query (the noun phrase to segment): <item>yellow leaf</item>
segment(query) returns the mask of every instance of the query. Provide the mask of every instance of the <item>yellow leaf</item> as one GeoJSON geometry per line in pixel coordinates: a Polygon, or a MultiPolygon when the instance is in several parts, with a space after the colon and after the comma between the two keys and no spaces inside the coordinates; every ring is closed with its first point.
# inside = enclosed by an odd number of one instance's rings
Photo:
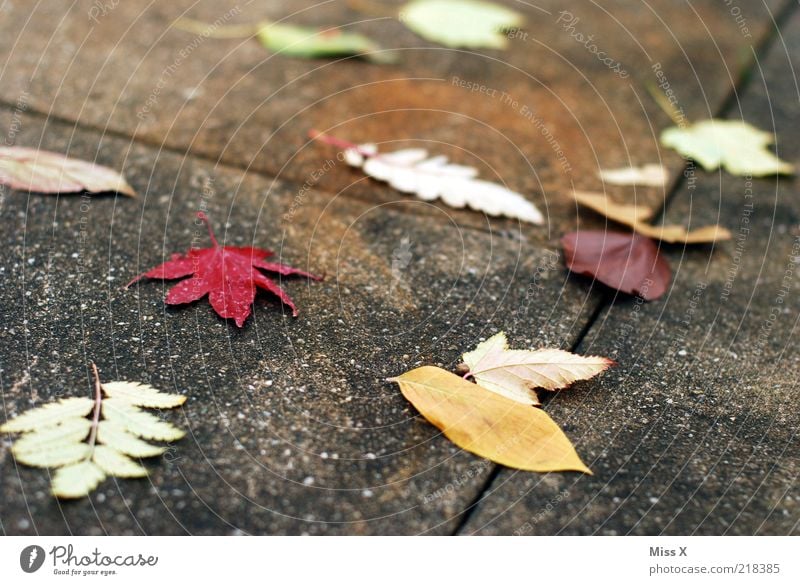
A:
{"type": "Polygon", "coordinates": [[[591,474],[560,427],[541,409],[521,404],[480,387],[442,369],[430,366],[422,366],[393,379],[398,383],[403,394],[423,416],[461,448],[506,466],[535,472],[576,471],[591,474]]]}
{"type": "Polygon", "coordinates": [[[653,211],[643,206],[620,204],[615,203],[607,198],[605,194],[582,191],[574,191],[573,195],[577,202],[597,212],[611,220],[629,226],[635,231],[643,235],[670,243],[708,243],[731,239],[730,231],[718,225],[705,226],[689,232],[681,225],[653,226],[646,223],[652,215],[653,211]]]}

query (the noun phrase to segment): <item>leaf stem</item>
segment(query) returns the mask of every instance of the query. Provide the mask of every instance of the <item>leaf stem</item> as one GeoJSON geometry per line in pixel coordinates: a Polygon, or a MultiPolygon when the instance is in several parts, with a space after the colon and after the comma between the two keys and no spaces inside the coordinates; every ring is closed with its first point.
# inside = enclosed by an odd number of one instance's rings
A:
{"type": "Polygon", "coordinates": [[[375,16],[379,16],[397,18],[399,15],[397,8],[388,7],[373,1],[374,0],[347,0],[346,4],[349,8],[368,15],[375,16]]]}
{"type": "Polygon", "coordinates": [[[360,148],[358,144],[335,137],[323,133],[315,129],[311,129],[308,133],[309,137],[313,140],[318,140],[324,143],[344,149],[349,150],[355,150],[364,157],[370,157],[374,156],[374,153],[368,152],[360,148]]]}
{"type": "Polygon", "coordinates": [[[670,102],[664,93],[663,93],[652,83],[647,83],[646,87],[651,96],[659,107],[671,120],[675,125],[682,128],[691,124],[683,111],[670,102]]]}
{"type": "Polygon", "coordinates": [[[201,211],[197,213],[197,218],[204,222],[208,230],[209,236],[211,240],[214,247],[219,247],[218,241],[215,237],[214,233],[209,220],[207,216],[204,212],[201,211]]]}
{"type": "Polygon", "coordinates": [[[91,449],[94,449],[96,441],[102,402],[102,388],[98,370],[95,363],[91,362],[92,367],[95,380],[95,402],[91,427],[91,430],[88,442],[91,449]]]}

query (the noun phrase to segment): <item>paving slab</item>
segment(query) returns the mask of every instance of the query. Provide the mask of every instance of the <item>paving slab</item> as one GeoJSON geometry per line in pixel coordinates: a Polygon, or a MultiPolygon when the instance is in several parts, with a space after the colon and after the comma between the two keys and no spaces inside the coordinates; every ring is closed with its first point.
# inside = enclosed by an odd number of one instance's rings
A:
{"type": "MultiPolygon", "coordinates": [[[[47,495],[47,474],[13,465],[7,440],[0,442],[0,524],[5,533],[217,534],[222,533],[452,533],[496,468],[455,448],[415,414],[385,377],[426,362],[454,366],[463,350],[498,330],[507,330],[514,344],[573,346],[605,294],[565,274],[554,251],[559,233],[576,225],[575,209],[562,198],[569,185],[597,189],[596,168],[658,160],[657,133],[667,122],[643,89],[658,61],[691,118],[702,118],[717,110],[746,67],[744,58],[772,27],[769,11],[747,7],[748,34],[720,2],[695,2],[680,12],[667,0],[645,3],[576,3],[572,30],[557,21],[561,9],[555,1],[524,8],[532,25],[513,39],[507,54],[444,51],[418,38],[399,24],[375,17],[356,26],[403,50],[400,63],[390,68],[357,62],[302,61],[267,55],[254,41],[199,39],[166,27],[182,12],[211,22],[230,12],[232,24],[287,15],[282,2],[221,6],[216,3],[121,4],[91,21],[92,2],[78,2],[65,14],[57,3],[10,11],[1,23],[0,54],[5,55],[0,96],[9,106],[1,124],[7,143],[39,146],[122,168],[143,196],[135,201],[96,197],[84,212],[80,198],[4,193],[0,212],[13,228],[5,231],[3,306],[20,308],[4,316],[2,381],[5,412],[14,414],[35,401],[88,387],[87,362],[93,358],[107,376],[133,378],[190,394],[188,405],[172,418],[192,430],[189,438],[173,445],[148,482],[106,483],[92,500],[60,506],[47,495]],[[222,321],[204,304],[164,310],[165,286],[156,281],[123,293],[121,283],[203,237],[192,216],[199,209],[209,209],[221,240],[278,248],[284,261],[329,275],[324,283],[287,282],[303,313],[291,320],[268,298],[260,297],[244,331],[222,321]],[[333,151],[306,141],[308,127],[319,127],[355,140],[426,144],[524,192],[550,213],[548,228],[523,228],[405,198],[337,165],[325,166],[333,151]],[[604,49],[630,64],[635,82],[610,72],[574,34],[596,34],[604,49]],[[496,90],[495,95],[467,90],[462,80],[496,90]],[[565,151],[567,171],[553,144],[565,151]]],[[[346,23],[361,18],[334,1],[321,7],[299,2],[295,19],[306,24],[346,23]]],[[[664,191],[617,189],[613,194],[658,206],[664,191]]],[[[553,409],[553,414],[582,448],[587,429],[553,409]]],[[[605,391],[593,384],[577,386],[574,396],[605,391]]],[[[487,500],[506,508],[518,497],[487,500]]],[[[691,211],[700,222],[716,209],[691,211]]],[[[664,159],[677,173],[679,157],[664,159]]],[[[773,12],[791,3],[767,2],[773,12]]],[[[467,528],[491,510],[482,507],[467,528]]]]}
{"type": "Polygon", "coordinates": [[[48,472],[17,466],[9,453],[10,437],[0,437],[0,524],[5,534],[448,533],[485,482],[492,466],[456,448],[415,412],[387,378],[424,363],[455,367],[462,352],[495,327],[527,331],[528,343],[573,344],[600,298],[562,274],[554,251],[480,230],[460,228],[440,210],[439,217],[417,217],[400,209],[416,202],[375,205],[311,190],[300,192],[287,184],[24,113],[4,111],[0,128],[13,129],[19,142],[120,168],[139,193],[138,199],[74,195],[52,196],[4,190],[0,210],[3,232],[0,346],[3,420],[54,397],[91,393],[88,363],[94,359],[105,378],[140,381],[190,397],[182,410],[164,415],[190,432],[186,439],[171,444],[165,456],[149,464],[149,480],[106,481],[90,499],[60,504],[48,494],[48,472]],[[157,280],[121,290],[130,277],[207,238],[204,228],[193,221],[197,209],[208,211],[221,243],[264,246],[277,251],[280,260],[327,276],[324,282],[284,281],[302,313],[294,320],[269,296],[259,294],[251,317],[242,330],[216,316],[206,302],[166,309],[163,299],[167,286],[157,280]]]}
{"type": "MultiPolygon", "coordinates": [[[[734,231],[734,241],[714,247],[667,247],[667,254],[676,276],[669,297],[651,303],[619,298],[602,313],[578,348],[582,352],[612,356],[620,365],[590,387],[559,394],[546,407],[555,419],[564,422],[595,473],[594,477],[560,474],[538,476],[503,470],[496,478],[462,532],[486,534],[731,534],[735,535],[798,534],[800,508],[795,487],[800,473],[799,414],[795,406],[800,370],[795,340],[800,312],[798,265],[800,246],[800,189],[796,178],[754,179],[698,171],[695,182],[685,181],[665,216],[670,222],[721,223],[734,231]]],[[[798,125],[798,89],[792,72],[800,63],[800,14],[796,13],[764,59],[760,61],[747,88],[727,114],[777,134],[779,155],[795,163],[800,160],[800,147],[790,130],[798,125]]]]}
{"type": "MultiPolygon", "coordinates": [[[[96,2],[84,0],[67,4],[7,5],[0,36],[0,55],[5,55],[0,80],[0,98],[13,105],[22,98],[31,109],[182,152],[187,151],[303,184],[332,151],[307,141],[309,128],[328,130],[353,141],[375,141],[387,148],[416,143],[480,168],[483,176],[501,181],[535,201],[549,216],[554,234],[560,232],[572,208],[563,195],[572,187],[598,189],[597,168],[662,161],[676,172],[681,158],[658,148],[657,133],[669,123],[647,93],[646,85],[664,82],[689,117],[705,117],[716,111],[746,68],[752,49],[771,30],[773,14],[791,2],[776,0],[735,9],[713,0],[678,3],[668,0],[571,3],[568,14],[559,1],[504,2],[524,13],[529,24],[510,38],[508,51],[453,51],[423,40],[383,12],[400,7],[400,2],[374,3],[367,12],[353,10],[345,0],[323,3],[233,2],[118,3],[98,14],[96,2]],[[399,51],[396,65],[380,66],[352,59],[342,61],[302,60],[269,54],[253,39],[214,39],[169,28],[182,15],[221,25],[249,23],[268,18],[310,25],[350,25],[399,51]]],[[[391,202],[399,195],[339,165],[314,184],[319,190],[347,194],[372,202],[391,202]]],[[[636,200],[656,207],[663,201],[663,189],[637,189],[636,200]]],[[[453,213],[459,224],[484,226],[472,213],[453,213]]],[[[619,198],[633,198],[631,190],[615,190],[619,198]]],[[[544,242],[553,234],[533,231],[544,242]]],[[[415,211],[437,214],[431,207],[415,211]]]]}

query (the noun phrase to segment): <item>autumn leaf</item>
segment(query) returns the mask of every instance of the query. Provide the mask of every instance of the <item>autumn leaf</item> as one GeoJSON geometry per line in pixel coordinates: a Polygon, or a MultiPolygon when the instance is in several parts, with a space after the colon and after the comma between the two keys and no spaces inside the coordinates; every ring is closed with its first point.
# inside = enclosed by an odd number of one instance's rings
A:
{"type": "Polygon", "coordinates": [[[14,189],[53,194],[58,193],[72,193],[85,191],[91,193],[116,192],[135,198],[136,193],[120,174],[106,167],[92,163],[66,157],[56,153],[21,147],[0,147],[0,183],[14,189]]]}
{"type": "Polygon", "coordinates": [[[473,377],[481,387],[526,405],[540,405],[535,388],[540,388],[551,391],[565,388],[574,382],[580,380],[587,380],[606,370],[614,362],[606,358],[594,356],[582,356],[558,349],[545,348],[533,351],[525,350],[509,350],[505,332],[500,332],[477,346],[473,351],[465,353],[462,358],[469,368],[469,372],[464,377],[473,377]]]}
{"type": "Polygon", "coordinates": [[[390,52],[381,52],[381,46],[363,34],[343,31],[337,28],[323,29],[317,29],[276,23],[260,28],[257,36],[264,47],[271,51],[289,56],[303,58],[319,58],[345,56],[361,56],[376,63],[387,63],[395,61],[390,52]]]}
{"type": "Polygon", "coordinates": [[[504,49],[507,45],[507,37],[503,32],[520,27],[524,22],[523,16],[515,11],[493,3],[476,0],[412,0],[401,9],[399,16],[400,21],[425,39],[451,47],[504,49]]]}
{"type": "Polygon", "coordinates": [[[584,230],[566,234],[561,239],[567,267],[572,272],[592,277],[610,287],[625,293],[637,295],[647,301],[659,298],[667,291],[671,278],[671,271],[667,262],[660,253],[655,243],[647,237],[637,234],[584,230]]]}
{"type": "Polygon", "coordinates": [[[317,28],[300,26],[264,20],[251,25],[240,25],[218,26],[186,18],[180,18],[174,23],[173,27],[206,37],[217,38],[244,38],[255,36],[264,47],[272,52],[287,56],[307,59],[352,56],[362,57],[377,63],[387,63],[395,61],[393,54],[382,50],[379,44],[363,34],[343,30],[337,27],[317,28]]]}
{"type": "Polygon", "coordinates": [[[377,180],[384,181],[402,193],[412,193],[422,200],[431,201],[439,199],[447,205],[456,208],[468,207],[491,216],[503,216],[535,224],[542,224],[544,219],[536,206],[521,195],[501,185],[477,179],[477,170],[471,167],[453,164],[444,156],[429,157],[427,150],[414,148],[379,154],[374,144],[359,145],[324,135],[316,131],[311,131],[312,137],[345,149],[344,158],[349,165],[362,168],[365,173],[377,180]]]}
{"type": "Polygon", "coordinates": [[[794,165],[781,160],[768,150],[767,146],[774,142],[774,136],[743,121],[711,119],[695,123],[687,127],[672,127],[663,131],[660,138],[661,144],[675,150],[686,157],[694,160],[706,170],[715,170],[721,166],[734,175],[747,176],[765,176],[779,174],[790,174],[794,172],[794,165]]]}
{"type": "Polygon", "coordinates": [[[32,409],[10,420],[0,427],[0,432],[23,433],[11,449],[16,460],[25,465],[58,469],[52,478],[52,493],[59,498],[79,498],[87,495],[107,477],[145,477],[148,471],[133,459],[152,457],[163,454],[165,449],[142,439],[173,441],[183,437],[185,433],[173,425],[141,409],[144,408],[174,408],[183,404],[186,399],[183,395],[163,393],[147,385],[121,381],[102,384],[96,367],[92,363],[95,379],[95,399],[75,397],[67,398],[32,409]]]}
{"type": "Polygon", "coordinates": [[[192,276],[171,288],[168,292],[165,302],[170,305],[190,303],[208,295],[211,305],[220,317],[234,319],[237,326],[242,327],[250,313],[257,287],[276,295],[281,301],[292,309],[293,315],[297,317],[298,311],[292,300],[279,285],[263,274],[260,270],[277,273],[284,276],[297,275],[320,281],[319,277],[283,264],[268,262],[264,259],[272,255],[272,251],[251,247],[219,246],[206,216],[201,212],[197,215],[207,226],[213,247],[200,249],[192,248],[184,255],[174,254],[170,260],[134,278],[126,288],[143,278],[170,280],[192,276]]]}
{"type": "Polygon", "coordinates": [[[646,223],[651,217],[654,211],[646,207],[614,203],[605,194],[582,191],[574,191],[573,196],[581,204],[614,221],[628,226],[640,234],[656,239],[671,243],[684,243],[688,244],[707,243],[731,239],[732,235],[729,230],[718,225],[705,226],[688,232],[683,226],[674,225],[654,226],[646,223]]]}
{"type": "Polygon", "coordinates": [[[619,204],[614,202],[602,193],[575,190],[573,196],[577,202],[615,221],[631,226],[635,224],[641,224],[650,220],[654,214],[655,210],[647,207],[627,204],[619,204]]]}
{"type": "Polygon", "coordinates": [[[575,471],[591,474],[560,427],[541,409],[525,405],[485,389],[437,367],[423,366],[392,379],[399,384],[402,393],[428,421],[441,430],[446,437],[465,450],[509,467],[536,472],[575,471]]]}
{"type": "Polygon", "coordinates": [[[669,177],[666,169],[661,164],[647,164],[640,167],[630,167],[600,170],[599,175],[602,180],[607,183],[617,185],[637,185],[659,187],[665,186],[669,177]]]}

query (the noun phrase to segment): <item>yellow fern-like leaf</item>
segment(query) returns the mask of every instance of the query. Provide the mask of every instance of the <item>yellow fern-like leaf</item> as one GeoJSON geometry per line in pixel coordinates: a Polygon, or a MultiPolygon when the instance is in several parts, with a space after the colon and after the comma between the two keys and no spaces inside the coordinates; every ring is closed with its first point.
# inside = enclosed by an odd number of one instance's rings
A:
{"type": "Polygon", "coordinates": [[[51,486],[53,494],[60,498],[79,498],[87,495],[96,488],[99,483],[105,479],[106,475],[98,466],[91,461],[85,460],[58,469],[53,478],[51,486]]]}
{"type": "Polygon", "coordinates": [[[146,469],[135,462],[127,456],[112,448],[104,445],[97,445],[94,449],[93,460],[103,471],[109,475],[117,477],[143,477],[147,475],[146,469]]]}
{"type": "Polygon", "coordinates": [[[164,453],[165,449],[151,444],[138,438],[126,430],[125,427],[111,421],[107,420],[100,422],[98,432],[98,441],[120,452],[133,457],[152,457],[164,453]]]}
{"type": "Polygon", "coordinates": [[[59,424],[39,429],[23,434],[16,442],[13,448],[14,452],[26,452],[51,449],[65,443],[75,443],[85,440],[90,432],[91,422],[86,418],[69,418],[59,424]]]}
{"type": "Polygon", "coordinates": [[[91,453],[91,449],[88,444],[76,442],[63,444],[46,449],[42,449],[27,451],[21,451],[16,448],[12,448],[12,452],[19,463],[20,462],[30,466],[55,468],[74,463],[83,460],[91,453]]]}
{"type": "Polygon", "coordinates": [[[106,419],[113,421],[123,427],[132,434],[148,439],[170,441],[180,439],[185,433],[170,423],[163,421],[151,414],[143,411],[136,406],[115,397],[104,400],[102,409],[103,415],[106,419]]]}
{"type": "Polygon", "coordinates": [[[81,417],[87,416],[92,410],[94,403],[91,399],[75,397],[63,399],[32,409],[16,417],[0,427],[0,432],[7,432],[11,433],[31,431],[40,428],[54,425],[68,418],[81,417]]]}
{"type": "Polygon", "coordinates": [[[163,393],[150,386],[133,382],[112,382],[102,385],[97,370],[93,367],[95,375],[95,399],[77,397],[64,399],[32,409],[10,420],[0,428],[1,432],[24,433],[10,448],[17,461],[26,465],[56,469],[52,482],[52,493],[59,498],[79,498],[87,495],[108,476],[127,478],[143,477],[149,474],[144,467],[132,459],[157,456],[164,452],[164,448],[149,443],[138,437],[159,440],[176,440],[184,436],[184,431],[144,411],[141,407],[160,408],[173,408],[184,403],[186,399],[183,395],[163,393]]]}
{"type": "Polygon", "coordinates": [[[186,399],[184,395],[164,393],[148,385],[135,382],[116,381],[103,384],[102,388],[107,396],[130,403],[130,404],[143,407],[164,409],[173,408],[182,405],[186,399]]]}

